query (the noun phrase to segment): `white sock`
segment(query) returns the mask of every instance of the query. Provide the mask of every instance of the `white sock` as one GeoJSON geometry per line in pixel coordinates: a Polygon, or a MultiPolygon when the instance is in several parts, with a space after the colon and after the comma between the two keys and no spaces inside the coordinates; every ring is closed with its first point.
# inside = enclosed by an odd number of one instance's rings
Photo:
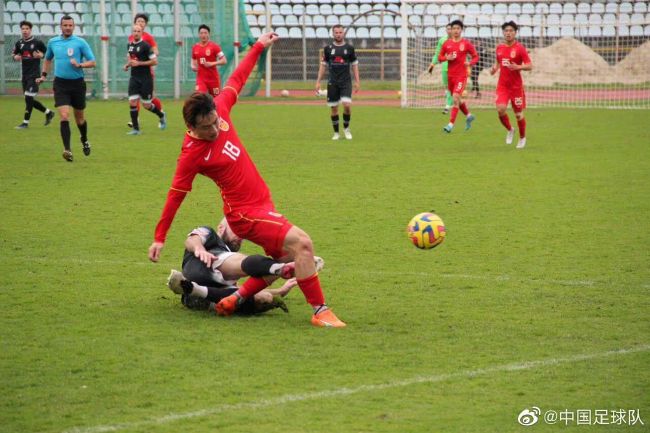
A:
{"type": "Polygon", "coordinates": [[[191,296],[198,297],[204,299],[206,298],[208,294],[208,290],[206,286],[202,286],[197,284],[197,283],[192,282],[193,290],[192,288],[191,296]]]}

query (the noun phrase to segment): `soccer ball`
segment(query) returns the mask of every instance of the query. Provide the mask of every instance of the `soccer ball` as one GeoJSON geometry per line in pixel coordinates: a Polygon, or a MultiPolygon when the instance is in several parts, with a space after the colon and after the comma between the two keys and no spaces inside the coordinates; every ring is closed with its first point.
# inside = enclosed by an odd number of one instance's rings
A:
{"type": "Polygon", "coordinates": [[[280,95],[283,97],[289,97],[290,94],[288,90],[284,89],[285,90],[281,90],[280,95]]]}
{"type": "Polygon", "coordinates": [[[407,227],[407,233],[409,238],[415,246],[421,249],[432,249],[443,242],[446,235],[446,231],[444,223],[440,217],[434,213],[430,212],[425,212],[417,215],[412,218],[407,227]]]}

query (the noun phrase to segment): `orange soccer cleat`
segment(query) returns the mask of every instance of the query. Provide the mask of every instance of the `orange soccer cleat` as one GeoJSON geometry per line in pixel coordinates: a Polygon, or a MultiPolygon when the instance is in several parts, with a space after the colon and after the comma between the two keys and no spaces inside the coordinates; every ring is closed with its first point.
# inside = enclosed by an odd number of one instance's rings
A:
{"type": "Polygon", "coordinates": [[[239,297],[237,295],[233,294],[222,299],[216,304],[215,309],[217,314],[221,316],[230,316],[236,311],[238,304],[239,297]]]}
{"type": "Polygon", "coordinates": [[[311,319],[311,323],[315,326],[322,327],[332,327],[339,328],[346,327],[346,324],[337,318],[331,309],[327,309],[317,314],[314,314],[311,319]]]}

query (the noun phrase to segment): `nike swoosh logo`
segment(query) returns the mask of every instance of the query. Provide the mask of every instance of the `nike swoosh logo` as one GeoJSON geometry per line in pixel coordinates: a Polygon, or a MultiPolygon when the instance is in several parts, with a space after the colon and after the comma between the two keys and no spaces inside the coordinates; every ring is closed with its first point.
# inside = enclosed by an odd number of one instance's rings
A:
{"type": "Polygon", "coordinates": [[[207,155],[204,159],[206,161],[210,158],[211,152],[211,148],[207,155]]]}

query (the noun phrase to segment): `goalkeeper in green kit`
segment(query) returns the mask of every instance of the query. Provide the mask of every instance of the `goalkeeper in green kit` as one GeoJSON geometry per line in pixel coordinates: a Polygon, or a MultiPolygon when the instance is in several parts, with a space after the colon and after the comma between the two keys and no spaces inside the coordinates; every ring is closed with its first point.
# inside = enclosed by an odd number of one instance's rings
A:
{"type": "MultiPolygon", "coordinates": [[[[442,83],[445,90],[445,96],[446,100],[445,105],[445,109],[443,110],[443,114],[448,114],[450,108],[453,103],[453,99],[451,93],[448,89],[448,62],[442,62],[442,68],[441,72],[442,76],[442,83]]],[[[436,64],[440,63],[438,59],[439,54],[444,43],[451,35],[451,26],[448,24],[446,27],[447,36],[439,38],[434,56],[433,55],[432,61],[428,69],[428,73],[432,73],[434,68],[436,64]]]]}

